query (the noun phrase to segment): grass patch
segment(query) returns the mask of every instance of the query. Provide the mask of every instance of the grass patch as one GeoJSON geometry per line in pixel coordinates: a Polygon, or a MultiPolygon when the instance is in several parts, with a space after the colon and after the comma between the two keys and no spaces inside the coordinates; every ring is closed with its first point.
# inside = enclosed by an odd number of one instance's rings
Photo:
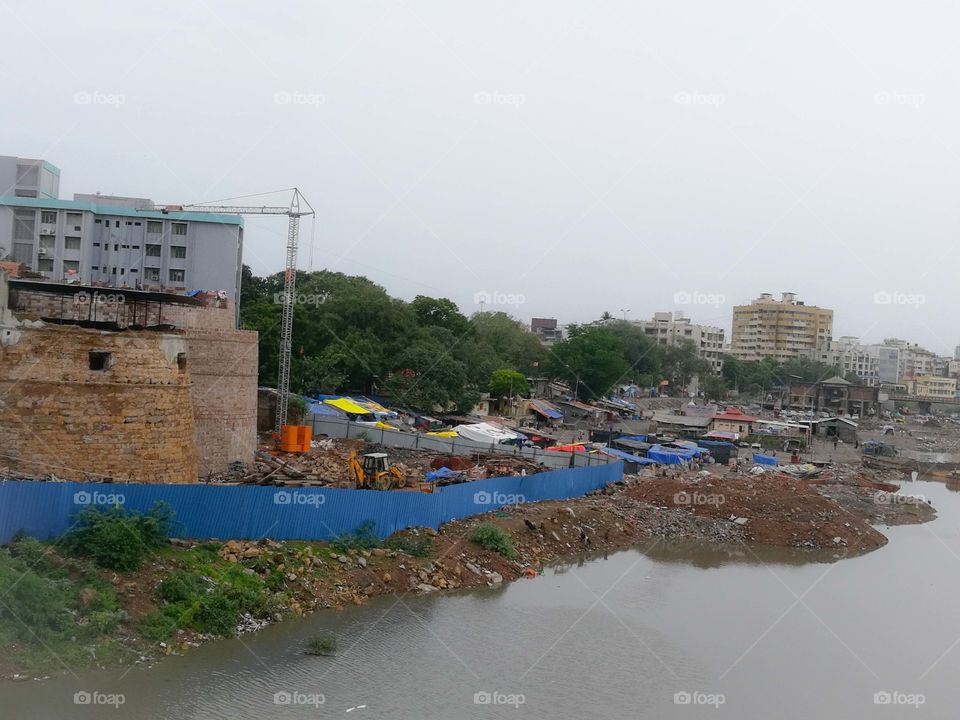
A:
{"type": "Polygon", "coordinates": [[[384,547],[391,550],[402,552],[415,557],[426,557],[432,554],[434,547],[433,539],[429,536],[423,535],[396,535],[386,540],[384,547]]]}
{"type": "Polygon", "coordinates": [[[335,654],[337,645],[335,637],[331,635],[319,635],[313,637],[308,640],[304,652],[309,655],[322,656],[330,656],[335,654]]]}
{"type": "Polygon", "coordinates": [[[360,525],[351,533],[347,533],[334,537],[330,542],[330,546],[341,553],[353,550],[373,549],[382,545],[381,541],[374,532],[375,523],[372,521],[366,521],[360,525]]]}
{"type": "Polygon", "coordinates": [[[507,533],[498,526],[488,523],[476,525],[469,533],[468,540],[502,556],[508,559],[513,559],[518,555],[507,533]]]}
{"type": "Polygon", "coordinates": [[[62,558],[48,545],[32,538],[18,537],[8,547],[0,549],[0,653],[30,672],[49,672],[62,669],[64,665],[82,667],[92,662],[119,656],[120,650],[110,637],[127,617],[119,607],[114,588],[98,576],[90,564],[62,558]]]}

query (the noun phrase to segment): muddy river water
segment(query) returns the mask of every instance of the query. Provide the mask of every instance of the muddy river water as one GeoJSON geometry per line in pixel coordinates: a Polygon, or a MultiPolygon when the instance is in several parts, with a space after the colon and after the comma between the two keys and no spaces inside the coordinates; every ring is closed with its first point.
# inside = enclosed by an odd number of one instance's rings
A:
{"type": "Polygon", "coordinates": [[[881,529],[891,539],[887,547],[834,564],[803,552],[657,543],[548,570],[543,576],[499,588],[434,596],[384,597],[344,612],[323,612],[233,640],[212,643],[181,657],[167,658],[150,669],[88,673],[0,686],[0,716],[19,719],[110,718],[245,719],[341,717],[362,718],[841,718],[954,718],[960,695],[960,496],[939,483],[905,483],[904,492],[923,494],[938,507],[939,519],[925,525],[881,529]],[[338,636],[338,654],[331,659],[303,655],[303,639],[324,631],[338,636]]]}

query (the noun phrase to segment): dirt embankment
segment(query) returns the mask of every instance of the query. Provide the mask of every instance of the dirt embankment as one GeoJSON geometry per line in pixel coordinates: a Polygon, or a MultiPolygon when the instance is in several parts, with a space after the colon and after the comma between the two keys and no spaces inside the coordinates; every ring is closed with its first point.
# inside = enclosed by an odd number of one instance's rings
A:
{"type": "MultiPolygon", "coordinates": [[[[876,489],[895,487],[859,470],[819,478],[795,479],[778,472],[755,476],[712,466],[710,473],[678,473],[674,477],[630,478],[579,499],[520,505],[449,523],[439,530],[411,528],[376,546],[268,541],[191,542],[177,540],[135,573],[102,573],[103,580],[112,584],[126,617],[117,638],[137,658],[182,652],[215,636],[182,625],[163,641],[148,641],[147,626],[167,609],[159,591],[162,580],[176,573],[192,573],[209,594],[253,583],[264,596],[263,612],[244,612],[235,626],[236,633],[249,632],[289,615],[361,603],[371,596],[394,593],[431,593],[450,589],[491,586],[540,573],[545,566],[589,552],[619,549],[656,538],[689,540],[731,546],[751,544],[832,551],[835,559],[881,547],[887,539],[869,523],[923,522],[935,516],[929,504],[903,500],[898,494],[876,489]],[[471,541],[471,532],[480,524],[498,526],[512,550],[501,554],[471,541]]],[[[170,616],[179,622],[180,612],[170,616]]]]}

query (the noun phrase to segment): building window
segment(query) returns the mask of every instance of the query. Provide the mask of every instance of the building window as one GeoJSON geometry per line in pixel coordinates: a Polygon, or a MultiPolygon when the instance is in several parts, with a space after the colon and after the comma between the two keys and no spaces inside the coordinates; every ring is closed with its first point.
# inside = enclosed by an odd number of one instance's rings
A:
{"type": "Polygon", "coordinates": [[[53,258],[40,258],[38,261],[38,270],[41,272],[53,272],[53,258]]]}
{"type": "Polygon", "coordinates": [[[134,221],[134,226],[141,226],[141,222],[137,221],[135,223],[134,221]]]}
{"type": "Polygon", "coordinates": [[[110,352],[98,351],[90,351],[88,354],[88,359],[89,369],[92,371],[106,371],[112,366],[112,355],[110,352]]]}
{"type": "Polygon", "coordinates": [[[172,282],[183,282],[185,275],[185,271],[181,269],[170,269],[169,272],[169,280],[172,282]]]}
{"type": "Polygon", "coordinates": [[[57,221],[57,213],[54,211],[41,211],[41,223],[48,224],[55,224],[57,221]]]}
{"type": "Polygon", "coordinates": [[[178,353],[177,358],[177,364],[179,372],[185,372],[187,368],[187,357],[186,353],[178,353]]]}
{"type": "Polygon", "coordinates": [[[98,242],[94,242],[93,245],[93,247],[97,248],[101,247],[101,244],[98,242]]]}
{"type": "Polygon", "coordinates": [[[39,241],[39,255],[50,254],[54,254],[55,238],[52,236],[40,236],[39,241]]]}
{"type": "Polygon", "coordinates": [[[147,221],[147,232],[153,234],[158,234],[162,233],[162,221],[147,221]]]}
{"type": "Polygon", "coordinates": [[[144,268],[145,278],[148,281],[160,281],[160,268],[146,267],[144,268]]]}
{"type": "Polygon", "coordinates": [[[75,260],[63,260],[63,270],[65,274],[69,271],[79,272],[79,261],[75,260]]]}
{"type": "Polygon", "coordinates": [[[81,250],[81,238],[72,236],[66,236],[65,239],[65,250],[81,250]]]}
{"type": "Polygon", "coordinates": [[[102,219],[95,219],[95,224],[102,224],[102,219]]]}
{"type": "Polygon", "coordinates": [[[173,235],[184,236],[187,234],[187,223],[172,223],[171,230],[173,235]]]}
{"type": "Polygon", "coordinates": [[[147,244],[145,247],[145,252],[146,256],[151,257],[161,257],[161,246],[156,244],[147,244]]]}
{"type": "Polygon", "coordinates": [[[171,257],[177,259],[182,259],[186,258],[186,246],[171,246],[170,250],[171,252],[171,257]]]}

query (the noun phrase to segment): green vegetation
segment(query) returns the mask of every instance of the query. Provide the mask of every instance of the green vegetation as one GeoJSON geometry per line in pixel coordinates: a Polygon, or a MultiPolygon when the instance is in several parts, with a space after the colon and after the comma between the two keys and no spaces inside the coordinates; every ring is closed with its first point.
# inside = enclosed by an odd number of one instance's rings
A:
{"type": "Polygon", "coordinates": [[[0,549],[0,641],[4,657],[32,671],[50,672],[93,662],[117,662],[122,656],[122,649],[111,636],[126,617],[118,605],[116,593],[111,584],[101,579],[91,563],[81,560],[66,560],[58,556],[49,545],[28,537],[17,537],[8,547],[0,549]]]}
{"type": "MultiPolygon", "coordinates": [[[[512,369],[525,377],[533,373],[546,357],[546,349],[523,325],[504,313],[477,313],[468,318],[449,299],[418,296],[410,303],[389,297],[385,290],[367,279],[325,271],[312,273],[298,272],[297,293],[309,301],[295,305],[293,330],[296,346],[291,369],[291,391],[310,395],[322,392],[380,393],[393,396],[394,402],[430,412],[436,408],[469,410],[489,385],[492,373],[499,369],[512,369]]],[[[260,331],[259,364],[261,383],[275,387],[281,306],[274,302],[274,294],[282,291],[283,273],[264,278],[254,277],[247,266],[243,268],[241,320],[244,327],[260,331]]]]}
{"type": "Polygon", "coordinates": [[[410,534],[395,535],[383,541],[374,532],[375,522],[367,521],[356,528],[353,532],[340,535],[333,538],[329,543],[332,549],[341,553],[352,551],[369,550],[380,547],[418,557],[426,557],[432,553],[434,546],[432,538],[426,535],[410,534]]]}
{"type": "Polygon", "coordinates": [[[507,533],[498,526],[488,523],[483,523],[473,527],[468,536],[468,540],[479,545],[508,559],[513,559],[518,555],[507,533]]]}
{"type": "Polygon", "coordinates": [[[306,645],[305,654],[320,656],[330,656],[335,653],[337,646],[336,639],[331,635],[318,635],[309,639],[306,645]]]}
{"type": "Polygon", "coordinates": [[[529,389],[527,379],[523,374],[513,370],[507,369],[498,369],[492,373],[489,385],[489,390],[491,397],[500,399],[517,396],[529,396],[529,389]]]}
{"type": "Polygon", "coordinates": [[[434,543],[432,537],[425,535],[395,535],[385,541],[384,546],[385,548],[410,555],[416,557],[426,557],[432,554],[434,550],[434,543]]]}
{"type": "Polygon", "coordinates": [[[171,510],[164,503],[158,503],[145,515],[133,512],[129,513],[119,506],[106,509],[87,507],[77,515],[74,525],[60,540],[60,546],[69,553],[91,557],[99,567],[122,571],[137,570],[145,559],[166,543],[172,516],[171,510]]]}

